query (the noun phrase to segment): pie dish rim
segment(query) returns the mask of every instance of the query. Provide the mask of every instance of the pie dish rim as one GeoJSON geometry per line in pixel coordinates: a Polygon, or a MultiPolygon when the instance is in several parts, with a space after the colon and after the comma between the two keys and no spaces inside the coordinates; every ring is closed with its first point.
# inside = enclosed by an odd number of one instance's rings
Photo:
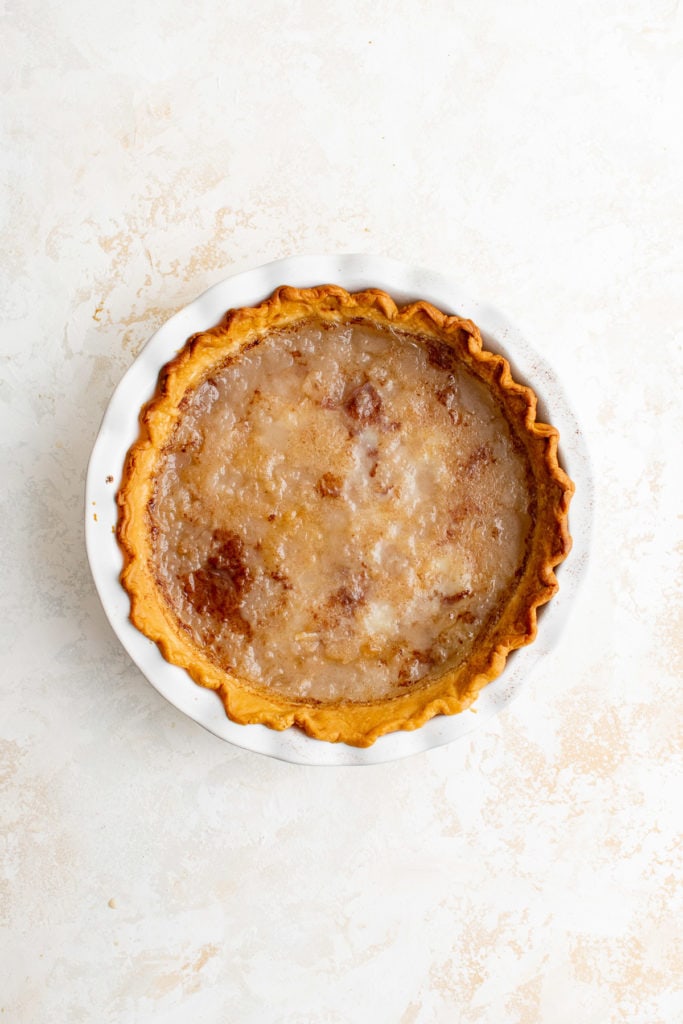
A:
{"type": "MultiPolygon", "coordinates": [[[[521,690],[537,680],[543,667],[554,676],[559,667],[554,652],[575,611],[590,566],[595,486],[590,454],[580,420],[568,395],[576,393],[581,383],[571,360],[557,350],[563,371],[560,377],[547,358],[553,346],[533,346],[504,312],[487,302],[472,299],[451,272],[445,273],[385,256],[361,253],[317,253],[287,257],[245,269],[243,264],[172,315],[135,354],[135,358],[112,394],[91,452],[85,486],[85,537],[87,554],[97,592],[110,625],[125,651],[153,687],[176,709],[219,738],[235,747],[291,763],[320,766],[364,766],[396,760],[461,740],[506,708],[521,690]],[[332,280],[353,291],[376,284],[402,302],[421,296],[447,311],[463,313],[477,322],[489,347],[510,359],[516,379],[534,384],[542,416],[551,408],[553,422],[561,431],[560,458],[578,487],[569,514],[573,544],[572,557],[557,569],[562,587],[551,603],[539,611],[544,623],[534,644],[513,652],[503,674],[482,690],[475,705],[462,715],[435,717],[418,730],[384,735],[372,747],[360,748],[314,740],[295,728],[280,733],[259,725],[239,726],[229,720],[217,695],[195,685],[183,671],[165,661],[155,645],[129,623],[129,600],[118,580],[123,558],[113,533],[117,515],[114,493],[126,452],[138,434],[138,408],[150,394],[159,370],[176,352],[190,334],[215,324],[227,307],[258,303],[283,279],[302,288],[320,280],[332,280]]],[[[169,724],[163,714],[158,725],[169,724]]],[[[527,705],[522,721],[530,714],[527,705]]]]}

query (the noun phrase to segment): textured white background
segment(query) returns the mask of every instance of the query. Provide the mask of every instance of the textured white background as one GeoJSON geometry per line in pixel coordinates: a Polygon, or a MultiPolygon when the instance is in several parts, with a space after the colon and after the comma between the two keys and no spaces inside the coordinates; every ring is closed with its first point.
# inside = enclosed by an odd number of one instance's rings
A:
{"type": "Polygon", "coordinates": [[[288,1024],[606,1024],[668,1024],[683,1021],[681,532],[680,417],[683,280],[682,16],[671,0],[289,3],[9,2],[5,6],[0,92],[3,110],[2,381],[0,796],[0,1022],[288,1024]],[[586,431],[598,486],[592,570],[572,620],[546,670],[504,714],[458,744],[401,762],[363,769],[315,769],[286,765],[229,747],[177,713],[142,679],[114,638],[99,607],[82,546],[82,493],[87,458],[111,390],[153,330],[204,288],[231,273],[276,257],[308,251],[374,251],[447,272],[470,294],[503,308],[558,370],[582,382],[570,396],[586,431]]]}

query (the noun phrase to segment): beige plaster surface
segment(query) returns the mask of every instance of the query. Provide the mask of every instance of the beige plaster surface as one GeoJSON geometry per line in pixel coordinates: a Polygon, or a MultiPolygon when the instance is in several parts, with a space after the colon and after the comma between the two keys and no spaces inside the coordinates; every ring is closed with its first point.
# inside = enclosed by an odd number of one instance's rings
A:
{"type": "Polygon", "coordinates": [[[1,419],[0,1022],[277,1024],[674,1024],[683,1020],[681,453],[683,15],[671,0],[345,3],[11,2],[3,12],[1,77],[3,198],[1,419]],[[307,251],[379,252],[451,274],[470,295],[501,307],[566,379],[592,455],[597,488],[591,569],[570,622],[546,667],[501,715],[458,743],[400,762],[355,769],[305,769],[241,751],[208,734],[161,699],[125,655],[101,611],[84,555],[82,495],[87,458],[112,389],[154,329],[214,281],[267,260],[307,251]]]}

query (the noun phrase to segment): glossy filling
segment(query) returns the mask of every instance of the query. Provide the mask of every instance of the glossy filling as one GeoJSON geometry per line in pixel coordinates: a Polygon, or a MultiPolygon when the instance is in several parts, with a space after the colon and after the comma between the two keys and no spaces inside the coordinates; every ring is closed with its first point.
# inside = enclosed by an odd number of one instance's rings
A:
{"type": "Polygon", "coordinates": [[[396,696],[467,659],[478,636],[494,621],[524,562],[532,522],[526,457],[489,389],[456,361],[447,346],[365,324],[325,326],[309,321],[271,334],[224,365],[184,399],[180,422],[160,459],[150,511],[156,572],[173,615],[215,663],[238,677],[291,698],[362,701],[396,696]]]}

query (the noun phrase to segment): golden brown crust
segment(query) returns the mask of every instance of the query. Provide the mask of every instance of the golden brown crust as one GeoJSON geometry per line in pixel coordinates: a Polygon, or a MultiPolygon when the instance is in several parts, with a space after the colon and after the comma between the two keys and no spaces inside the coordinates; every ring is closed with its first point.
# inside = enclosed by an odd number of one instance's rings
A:
{"type": "Polygon", "coordinates": [[[471,321],[447,315],[422,300],[399,309],[387,293],[374,289],[352,294],[337,286],[329,285],[306,289],[279,287],[268,300],[256,307],[229,311],[219,326],[194,336],[161,372],[156,394],[140,414],[140,435],[128,454],[118,495],[119,515],[117,535],[125,560],[121,580],[131,599],[130,621],[142,632],[156,642],[166,660],[185,669],[195,682],[219,692],[229,718],[241,724],[260,723],[281,731],[295,724],[315,738],[369,747],[379,736],[395,731],[417,729],[437,714],[453,714],[468,708],[482,688],[501,673],[509,652],[531,642],[536,634],[537,609],[551,598],[558,586],[553,569],[565,558],[572,546],[567,524],[568,506],[575,487],[558,464],[558,433],[554,427],[536,421],[536,397],[532,390],[513,381],[507,360],[484,349],[479,331],[471,321]],[[266,331],[290,325],[312,316],[331,322],[347,321],[357,317],[381,326],[389,326],[451,345],[465,365],[492,388],[531,466],[536,502],[535,520],[527,559],[513,595],[470,659],[463,665],[396,698],[364,703],[319,703],[290,699],[246,683],[217,667],[178,624],[165,601],[154,573],[148,511],[153,495],[154,473],[159,455],[180,418],[182,397],[205,378],[211,368],[258,340],[266,331]]]}

